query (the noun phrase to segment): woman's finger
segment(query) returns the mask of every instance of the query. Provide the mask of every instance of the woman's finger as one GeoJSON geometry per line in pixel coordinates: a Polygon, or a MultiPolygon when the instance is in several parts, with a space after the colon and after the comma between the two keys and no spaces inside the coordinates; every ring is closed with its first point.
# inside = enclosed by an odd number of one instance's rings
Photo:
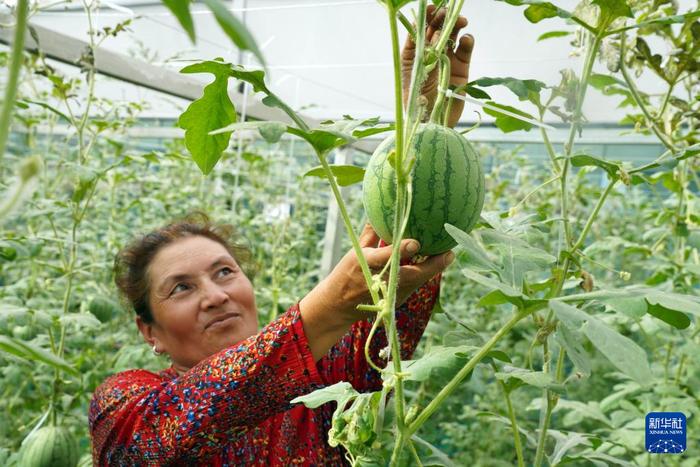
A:
{"type": "Polygon", "coordinates": [[[380,238],[369,223],[366,223],[359,237],[359,243],[361,247],[376,247],[380,238]]]}
{"type": "MultiPolygon", "coordinates": [[[[369,268],[376,270],[383,268],[390,259],[392,251],[392,245],[389,245],[371,250],[365,250],[365,254],[369,268]]],[[[405,239],[401,241],[400,250],[400,256],[402,259],[411,258],[417,252],[420,247],[419,243],[415,240],[411,239],[405,239]]]]}
{"type": "MultiPolygon", "coordinates": [[[[403,51],[403,58],[411,60],[414,56],[415,52],[415,42],[413,37],[408,33],[404,46],[403,51]]],[[[429,27],[434,18],[436,9],[434,5],[430,4],[432,5],[428,5],[426,12],[426,25],[429,27]]],[[[431,34],[426,34],[426,37],[429,38],[431,34]]],[[[415,29],[416,24],[413,22],[413,26],[415,29]]]]}
{"type": "Polygon", "coordinates": [[[423,284],[442,271],[453,262],[455,256],[451,250],[440,255],[431,256],[425,261],[421,263],[402,266],[400,270],[400,277],[399,286],[417,287],[423,284]]]}
{"type": "Polygon", "coordinates": [[[453,55],[460,61],[468,64],[471,60],[471,57],[474,46],[474,38],[471,34],[466,34],[460,38],[456,49],[453,55]]]}

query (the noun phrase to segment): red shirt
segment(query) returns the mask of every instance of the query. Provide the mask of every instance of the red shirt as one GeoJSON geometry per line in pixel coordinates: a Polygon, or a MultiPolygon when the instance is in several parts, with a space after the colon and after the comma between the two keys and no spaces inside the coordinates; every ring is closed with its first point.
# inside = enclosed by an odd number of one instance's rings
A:
{"type": "MultiPolygon", "coordinates": [[[[365,392],[381,390],[381,375],[367,365],[364,355],[364,345],[372,323],[365,320],[354,323],[348,333],[319,362],[314,362],[301,322],[298,305],[294,305],[284,314],[263,328],[261,332],[204,360],[180,377],[171,367],[156,374],[145,370],[130,370],[111,376],[94,392],[89,411],[94,465],[181,465],[234,466],[245,465],[278,466],[349,465],[342,447],[330,447],[326,441],[336,403],[332,402],[311,410],[300,404],[289,404],[293,398],[341,381],[349,381],[356,390],[365,392]]],[[[424,331],[439,293],[440,274],[413,293],[396,311],[402,359],[410,359],[424,331]]],[[[380,327],[372,340],[371,354],[375,363],[386,364],[377,354],[388,344],[384,330],[380,327]]]]}

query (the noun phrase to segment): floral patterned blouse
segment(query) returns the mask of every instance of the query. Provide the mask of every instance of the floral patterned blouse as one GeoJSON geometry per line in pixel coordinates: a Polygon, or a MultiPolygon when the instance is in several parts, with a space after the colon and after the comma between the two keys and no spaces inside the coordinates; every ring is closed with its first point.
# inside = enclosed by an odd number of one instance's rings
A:
{"type": "MultiPolygon", "coordinates": [[[[238,466],[242,465],[269,466],[325,466],[348,465],[342,446],[330,447],[327,442],[335,401],[314,409],[289,402],[296,397],[341,381],[349,381],[356,390],[364,392],[381,390],[381,376],[365,362],[364,345],[372,323],[366,320],[354,323],[348,333],[318,362],[314,362],[303,328],[297,303],[257,334],[204,360],[180,377],[171,367],[158,373],[139,369],[122,372],[110,377],[96,389],[90,405],[89,418],[94,464],[114,466],[177,465],[238,466]]],[[[407,301],[396,310],[397,324],[400,335],[403,360],[411,357],[428,322],[439,293],[441,275],[437,275],[411,295],[407,301]]],[[[371,342],[373,361],[385,365],[378,352],[388,344],[384,330],[380,328],[371,342]]]]}

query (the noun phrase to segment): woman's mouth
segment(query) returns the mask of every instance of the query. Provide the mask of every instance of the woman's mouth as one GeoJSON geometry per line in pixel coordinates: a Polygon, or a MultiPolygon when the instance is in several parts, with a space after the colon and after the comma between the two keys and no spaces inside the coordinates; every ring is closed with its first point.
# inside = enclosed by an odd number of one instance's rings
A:
{"type": "Polygon", "coordinates": [[[205,326],[205,330],[209,329],[213,329],[217,328],[224,327],[230,324],[238,318],[240,318],[240,314],[236,313],[228,313],[214,318],[208,322],[205,326]]]}

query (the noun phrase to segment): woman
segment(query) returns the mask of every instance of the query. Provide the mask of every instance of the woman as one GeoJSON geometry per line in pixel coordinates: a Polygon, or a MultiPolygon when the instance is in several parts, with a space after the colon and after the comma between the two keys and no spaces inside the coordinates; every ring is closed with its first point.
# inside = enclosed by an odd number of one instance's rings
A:
{"type": "MultiPolygon", "coordinates": [[[[214,225],[204,216],[173,223],[137,239],[119,253],[115,263],[117,286],[135,309],[138,328],[155,353],[169,355],[173,366],[158,373],[133,369],[108,378],[94,393],[89,415],[95,465],[347,465],[342,447],[331,448],[326,441],[333,410],[330,403],[315,410],[289,403],[294,398],[340,381],[349,381],[358,391],[373,391],[381,389],[381,376],[366,364],[364,346],[373,318],[356,310],[356,305],[371,301],[354,252],[348,252],[325,280],[277,319],[259,331],[253,286],[245,273],[248,252],[230,242],[230,228],[214,225]]],[[[400,247],[402,262],[396,314],[403,360],[411,356],[427,324],[439,291],[440,274],[454,258],[453,252],[431,257],[417,265],[408,261],[418,249],[416,240],[404,239],[400,247]]],[[[369,266],[377,271],[388,262],[392,247],[379,245],[376,233],[367,225],[359,238],[369,266]]],[[[466,84],[469,60],[473,44],[472,36],[463,36],[453,54],[452,85],[466,84]]],[[[436,39],[445,14],[429,8],[427,38],[436,39]]],[[[374,362],[384,363],[379,355],[387,340],[381,329],[372,340],[371,353],[374,362]]],[[[403,51],[409,71],[414,46],[409,40],[403,51]]],[[[454,125],[463,109],[457,100],[450,121],[454,125]]],[[[461,17],[452,33],[454,41],[467,20],[461,17]]],[[[432,77],[424,89],[430,101],[432,77]]]]}

